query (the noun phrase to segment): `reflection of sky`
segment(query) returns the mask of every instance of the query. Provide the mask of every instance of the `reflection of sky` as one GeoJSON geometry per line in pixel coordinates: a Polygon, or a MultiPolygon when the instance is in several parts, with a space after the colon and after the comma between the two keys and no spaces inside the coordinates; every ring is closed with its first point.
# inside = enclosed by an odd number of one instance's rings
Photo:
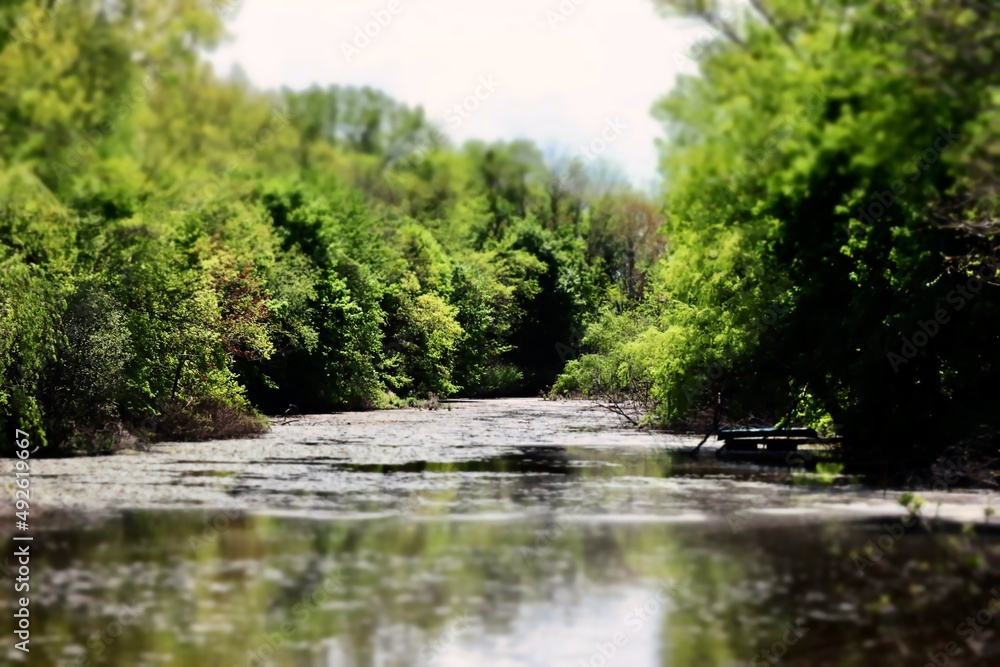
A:
{"type": "Polygon", "coordinates": [[[385,10],[389,0],[352,0],[346,3],[323,0],[246,0],[231,29],[237,39],[212,56],[222,73],[238,62],[255,84],[264,87],[307,87],[313,83],[372,85],[409,104],[423,105],[431,119],[437,121],[454,140],[530,138],[552,156],[574,155],[578,147],[598,137],[608,118],[620,117],[630,128],[601,156],[618,165],[636,185],[644,186],[657,176],[654,139],[662,134],[659,124],[649,116],[650,106],[672,86],[676,72],[692,70],[685,58],[690,44],[706,31],[704,26],[658,16],[652,0],[576,0],[577,8],[565,21],[551,25],[549,12],[557,12],[560,5],[572,6],[572,0],[398,0],[402,9],[371,41],[368,46],[348,63],[340,45],[353,41],[356,29],[372,19],[372,11],[385,10]],[[444,121],[448,109],[473,93],[481,76],[493,76],[502,86],[457,128],[444,121]]]}
{"type": "Polygon", "coordinates": [[[552,600],[547,604],[523,604],[510,629],[499,636],[484,633],[478,628],[471,628],[452,645],[441,650],[434,667],[468,667],[482,665],[493,667],[580,667],[587,664],[600,665],[598,644],[613,644],[614,634],[621,632],[626,640],[606,663],[607,667],[618,665],[625,667],[652,667],[660,665],[660,642],[664,605],[658,602],[654,613],[647,615],[647,621],[639,625],[627,621],[637,608],[656,599],[655,584],[650,589],[634,588],[618,588],[612,593],[586,593],[578,597],[552,600]]]}

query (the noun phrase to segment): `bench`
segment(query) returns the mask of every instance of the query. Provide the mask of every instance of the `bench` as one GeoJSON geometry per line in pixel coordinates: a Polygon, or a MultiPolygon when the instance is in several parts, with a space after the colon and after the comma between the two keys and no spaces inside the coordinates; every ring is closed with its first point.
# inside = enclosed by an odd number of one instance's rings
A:
{"type": "Polygon", "coordinates": [[[789,428],[785,429],[771,428],[755,428],[751,429],[721,429],[716,437],[724,442],[722,449],[730,451],[754,451],[787,452],[796,451],[799,445],[818,442],[818,435],[813,429],[805,428],[789,428]]]}

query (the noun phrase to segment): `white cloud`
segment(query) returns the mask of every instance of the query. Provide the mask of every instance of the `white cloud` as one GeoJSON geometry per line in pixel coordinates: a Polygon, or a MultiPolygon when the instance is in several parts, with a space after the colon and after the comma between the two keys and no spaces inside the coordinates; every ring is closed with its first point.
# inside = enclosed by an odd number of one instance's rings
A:
{"type": "Polygon", "coordinates": [[[372,12],[389,8],[390,0],[246,0],[230,29],[235,38],[209,57],[223,75],[237,62],[256,86],[305,88],[313,84],[371,85],[410,105],[422,105],[430,116],[456,140],[530,138],[550,152],[568,153],[598,137],[607,119],[618,116],[630,127],[605,153],[636,185],[647,185],[657,174],[654,139],[663,133],[649,115],[650,106],[672,86],[679,59],[700,29],[689,22],[659,17],[651,0],[581,0],[572,15],[552,27],[547,12],[573,6],[573,0],[397,0],[401,8],[360,53],[347,60],[340,45],[354,42],[356,29],[373,20],[372,12]],[[447,110],[473,93],[482,76],[493,76],[502,86],[456,129],[445,121],[447,110]]]}

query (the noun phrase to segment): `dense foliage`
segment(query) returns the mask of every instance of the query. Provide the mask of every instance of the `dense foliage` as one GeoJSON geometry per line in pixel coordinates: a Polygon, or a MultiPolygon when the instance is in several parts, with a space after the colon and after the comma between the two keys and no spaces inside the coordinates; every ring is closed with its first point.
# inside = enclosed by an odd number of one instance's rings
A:
{"type": "Polygon", "coordinates": [[[654,109],[669,133],[663,145],[664,209],[616,183],[595,183],[580,163],[551,164],[528,142],[450,144],[422,113],[369,88],[337,87],[261,92],[236,75],[219,79],[200,57],[222,36],[221,3],[208,0],[61,3],[13,0],[0,9],[0,426],[31,430],[39,441],[71,448],[108,448],[147,438],[221,436],[260,429],[259,413],[387,406],[418,397],[536,393],[548,387],[642,405],[649,423],[680,423],[722,402],[729,422],[809,423],[843,435],[856,452],[932,453],[948,442],[994,438],[1000,428],[997,271],[998,29],[989,4],[970,0],[875,1],[754,0],[749,6],[703,0],[661,0],[664,11],[706,18],[715,33],[677,56],[694,67],[654,109]]]}
{"type": "Polygon", "coordinates": [[[855,1],[759,0],[740,14],[728,4],[702,0],[663,0],[663,9],[706,18],[716,38],[696,44],[684,57],[696,61],[699,74],[685,77],[655,109],[671,135],[663,151],[669,250],[648,274],[645,298],[624,308],[608,306],[584,337],[592,353],[572,362],[556,390],[582,389],[591,393],[642,392],[648,399],[652,421],[676,422],[714,405],[719,394],[729,420],[812,423],[839,431],[857,454],[932,453],[953,441],[994,438],[1000,426],[1000,355],[997,348],[1000,295],[997,265],[997,155],[1000,150],[996,5],[974,0],[855,1]]]}
{"type": "Polygon", "coordinates": [[[148,0],[136,2],[14,0],[0,8],[0,382],[0,431],[28,430],[36,442],[71,449],[107,449],[148,438],[227,436],[261,428],[258,413],[389,406],[412,398],[536,393],[552,384],[605,291],[640,289],[638,257],[656,254],[635,221],[658,228],[657,209],[622,186],[593,188],[581,170],[548,166],[537,149],[527,142],[451,146],[423,114],[371,89],[341,88],[260,92],[238,77],[218,78],[200,57],[220,39],[223,3],[206,0],[148,0]]]}

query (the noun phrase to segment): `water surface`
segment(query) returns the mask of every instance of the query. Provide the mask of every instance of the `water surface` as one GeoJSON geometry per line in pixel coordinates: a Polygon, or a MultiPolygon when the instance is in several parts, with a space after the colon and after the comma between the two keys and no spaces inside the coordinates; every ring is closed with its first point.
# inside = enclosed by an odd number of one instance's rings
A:
{"type": "MultiPolygon", "coordinates": [[[[7,664],[143,666],[497,666],[836,665],[928,664],[928,651],[955,664],[998,664],[996,628],[990,609],[998,544],[988,531],[932,535],[895,523],[903,514],[892,495],[801,471],[691,460],[672,453],[698,440],[619,429],[612,416],[577,403],[510,400],[455,403],[447,410],[330,415],[293,420],[254,440],[156,446],[151,452],[93,459],[35,461],[35,497],[48,506],[32,563],[33,650],[27,663],[8,641],[0,652],[7,664]],[[979,612],[978,630],[959,625],[979,612]]],[[[991,494],[953,493],[947,501],[970,512],[994,500],[991,494]]]]}

